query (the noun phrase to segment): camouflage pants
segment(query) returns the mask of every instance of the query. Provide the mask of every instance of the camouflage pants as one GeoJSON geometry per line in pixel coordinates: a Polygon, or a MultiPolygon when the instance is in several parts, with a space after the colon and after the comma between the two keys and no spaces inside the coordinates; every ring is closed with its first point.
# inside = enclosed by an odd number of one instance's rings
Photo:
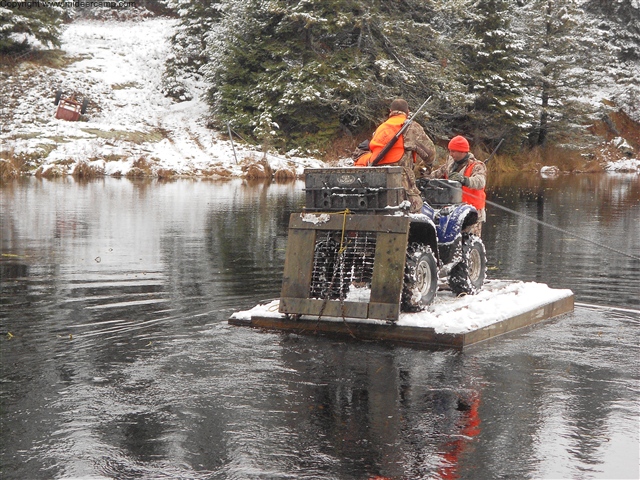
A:
{"type": "Polygon", "coordinates": [[[468,228],[467,232],[479,236],[477,237],[481,237],[481,233],[482,227],[483,222],[479,221],[474,224],[468,228]]]}
{"type": "Polygon", "coordinates": [[[477,235],[479,237],[481,237],[482,224],[486,221],[486,210],[481,208],[478,212],[478,219],[476,223],[465,229],[466,232],[477,235]]]}
{"type": "Polygon", "coordinates": [[[423,199],[418,188],[417,187],[412,163],[409,165],[405,165],[404,158],[396,164],[402,166],[403,170],[402,179],[402,183],[405,193],[406,198],[410,203],[410,213],[419,213],[422,209],[423,203],[423,199]]]}

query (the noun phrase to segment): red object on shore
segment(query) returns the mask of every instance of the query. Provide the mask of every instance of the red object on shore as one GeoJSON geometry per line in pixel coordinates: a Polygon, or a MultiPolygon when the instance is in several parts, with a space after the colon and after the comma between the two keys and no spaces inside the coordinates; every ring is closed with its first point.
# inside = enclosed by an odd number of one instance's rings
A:
{"type": "Polygon", "coordinates": [[[88,103],[88,99],[85,98],[82,102],[77,101],[73,95],[68,98],[62,98],[62,92],[58,91],[56,95],[55,103],[57,107],[55,118],[70,121],[76,121],[79,119],[80,115],[85,113],[88,103]]]}

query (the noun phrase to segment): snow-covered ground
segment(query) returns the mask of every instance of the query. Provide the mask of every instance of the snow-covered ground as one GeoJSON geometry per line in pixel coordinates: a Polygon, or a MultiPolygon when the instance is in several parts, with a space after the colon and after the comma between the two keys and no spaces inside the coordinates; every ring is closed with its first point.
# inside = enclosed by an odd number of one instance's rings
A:
{"type": "MultiPolygon", "coordinates": [[[[406,326],[434,329],[436,333],[451,334],[467,333],[506,320],[544,305],[572,296],[573,292],[567,289],[553,289],[544,284],[532,282],[506,281],[495,280],[487,282],[477,295],[455,298],[451,292],[439,292],[434,302],[422,312],[414,313],[402,313],[395,325],[406,326]]],[[[284,316],[278,312],[279,299],[272,302],[258,305],[249,310],[233,313],[232,318],[240,320],[250,320],[252,316],[279,318],[284,316]]],[[[350,322],[373,323],[385,324],[387,322],[377,320],[348,319],[350,322]]],[[[331,321],[331,318],[322,318],[326,321],[331,321]]],[[[343,319],[332,319],[337,322],[343,319]]]]}
{"type": "MultiPolygon", "coordinates": [[[[259,147],[235,142],[235,151],[227,138],[206,127],[208,110],[201,96],[206,86],[192,83],[189,87],[194,94],[194,100],[178,103],[163,95],[161,87],[165,60],[170,50],[169,39],[176,24],[174,19],[154,18],[127,22],[90,20],[76,21],[66,26],[61,41],[67,60],[61,68],[51,68],[24,63],[14,71],[0,71],[0,148],[3,158],[11,157],[30,162],[32,166],[42,165],[41,173],[54,166],[63,174],[71,174],[79,162],[86,162],[110,175],[126,175],[133,166],[143,166],[152,174],[206,175],[211,176],[244,176],[248,164],[255,164],[264,157],[259,147]],[[86,98],[90,101],[84,121],[72,122],[55,119],[54,97],[57,90],[77,94],[77,100],[86,98]]],[[[285,158],[269,154],[266,158],[272,170],[286,169],[300,175],[305,167],[320,167],[323,163],[311,158],[285,158]]],[[[609,171],[640,172],[640,159],[631,159],[609,164],[609,171]]]]}
{"type": "MultiPolygon", "coordinates": [[[[154,18],[136,22],[98,21],[78,21],[67,25],[62,36],[62,49],[73,61],[60,69],[24,64],[16,72],[1,74],[0,90],[2,125],[0,132],[1,148],[15,156],[32,159],[48,168],[56,164],[67,173],[71,173],[78,162],[88,162],[109,175],[118,174],[126,175],[134,163],[143,160],[152,172],[163,170],[185,175],[243,176],[242,163],[253,163],[264,158],[260,148],[235,141],[235,157],[232,143],[206,127],[207,107],[198,94],[189,102],[177,103],[163,95],[161,88],[162,75],[175,19],[154,18]],[[56,107],[54,103],[56,90],[78,94],[77,101],[88,97],[89,103],[84,121],[71,122],[55,118],[56,107]]],[[[267,160],[274,171],[283,167],[301,174],[304,167],[323,165],[319,161],[307,158],[286,158],[268,155],[267,160]]],[[[191,84],[192,91],[202,94],[204,85],[191,84]]]]}

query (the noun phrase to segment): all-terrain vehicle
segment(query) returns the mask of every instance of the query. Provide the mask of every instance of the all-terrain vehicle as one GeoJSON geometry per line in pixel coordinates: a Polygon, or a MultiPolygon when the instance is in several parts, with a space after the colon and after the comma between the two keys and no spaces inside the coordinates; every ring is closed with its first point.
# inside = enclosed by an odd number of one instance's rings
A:
{"type": "Polygon", "coordinates": [[[294,316],[308,315],[320,317],[365,318],[396,321],[401,311],[409,312],[421,310],[433,301],[439,286],[446,283],[454,294],[475,294],[483,286],[486,270],[485,248],[480,238],[465,231],[477,221],[478,213],[474,207],[461,202],[462,195],[460,183],[443,180],[421,180],[419,184],[425,202],[421,214],[410,214],[404,196],[401,167],[305,169],[305,211],[291,214],[279,312],[294,316]]]}

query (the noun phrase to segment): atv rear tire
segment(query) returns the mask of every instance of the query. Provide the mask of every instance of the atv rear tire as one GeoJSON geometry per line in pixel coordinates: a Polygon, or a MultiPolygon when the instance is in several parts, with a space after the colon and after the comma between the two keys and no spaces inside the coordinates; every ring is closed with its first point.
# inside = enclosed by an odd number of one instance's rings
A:
{"type": "Polygon", "coordinates": [[[419,243],[414,243],[409,246],[407,252],[401,305],[404,312],[414,312],[422,310],[434,300],[438,286],[437,277],[437,263],[434,254],[429,246],[419,243]]]}
{"type": "Polygon", "coordinates": [[[462,237],[462,260],[452,268],[448,280],[449,286],[454,295],[468,294],[473,295],[477,293],[481,289],[486,277],[486,253],[484,245],[481,239],[476,235],[465,233],[462,237]]]}

